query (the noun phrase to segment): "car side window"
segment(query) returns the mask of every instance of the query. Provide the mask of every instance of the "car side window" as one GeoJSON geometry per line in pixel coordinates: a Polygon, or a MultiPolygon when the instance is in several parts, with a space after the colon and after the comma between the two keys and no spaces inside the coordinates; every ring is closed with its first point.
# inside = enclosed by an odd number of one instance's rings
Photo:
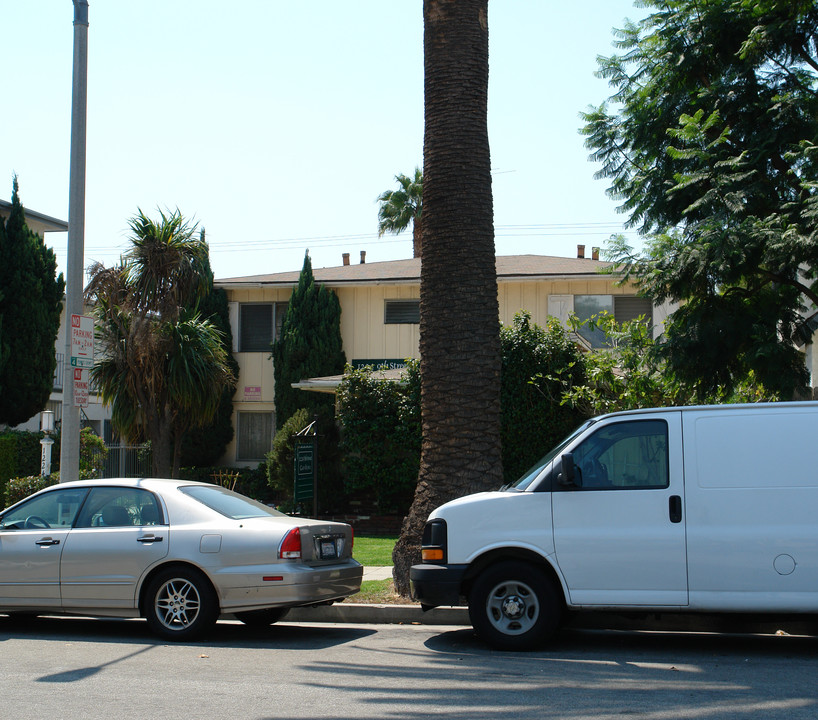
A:
{"type": "Polygon", "coordinates": [[[162,517],[158,501],[153,493],[140,488],[101,487],[93,489],[77,521],[77,527],[130,527],[162,524],[162,517]]]}
{"type": "Polygon", "coordinates": [[[87,489],[73,489],[54,490],[32,498],[7,512],[0,520],[0,530],[28,529],[70,528],[84,499],[88,493],[87,489]]]}
{"type": "Polygon", "coordinates": [[[669,484],[668,433],[666,421],[660,420],[634,420],[609,424],[601,428],[574,449],[573,455],[579,481],[577,485],[584,489],[645,489],[666,488],[669,484]]]}

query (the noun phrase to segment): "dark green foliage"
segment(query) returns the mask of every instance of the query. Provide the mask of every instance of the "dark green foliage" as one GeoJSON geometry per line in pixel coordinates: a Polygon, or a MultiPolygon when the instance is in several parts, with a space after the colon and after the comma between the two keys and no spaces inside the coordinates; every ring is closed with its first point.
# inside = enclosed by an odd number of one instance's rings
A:
{"type": "Polygon", "coordinates": [[[337,416],[342,428],[341,454],[346,493],[363,498],[364,508],[386,513],[405,513],[411,502],[417,481],[419,466],[421,434],[420,401],[420,375],[417,361],[409,361],[405,382],[377,380],[370,369],[348,370],[337,392],[337,416]]]}
{"type": "MultiPolygon", "coordinates": [[[[0,434],[0,482],[12,477],[39,474],[41,466],[41,448],[40,439],[44,436],[39,432],[7,430],[0,434]]],[[[59,456],[59,444],[55,443],[52,457],[58,460],[59,456]]]]}
{"type": "MultiPolygon", "coordinates": [[[[182,445],[181,465],[209,466],[214,464],[223,456],[226,446],[233,440],[234,430],[232,425],[233,399],[237,385],[233,383],[223,390],[218,408],[211,423],[204,427],[193,427],[186,433],[182,445]]],[[[211,322],[222,334],[221,341],[225,351],[227,364],[234,378],[238,377],[239,366],[232,353],[232,333],[230,325],[228,304],[226,291],[221,288],[213,288],[211,277],[209,293],[199,301],[199,311],[202,318],[211,322]]]]}
{"type": "Polygon", "coordinates": [[[103,401],[111,407],[113,421],[118,433],[133,443],[150,440],[152,472],[156,477],[173,477],[178,473],[183,439],[190,429],[210,423],[221,404],[223,390],[234,387],[236,379],[231,368],[229,348],[225,347],[223,335],[210,320],[200,316],[198,304],[212,287],[212,274],[204,235],[186,221],[178,210],[168,214],[160,211],[160,219],[154,222],[140,210],[129,222],[131,230],[130,247],[115,267],[107,268],[98,263],[91,268],[86,297],[96,316],[97,359],[90,376],[96,382],[103,401]]]}
{"type": "Polygon", "coordinates": [[[41,237],[32,232],[25,223],[25,212],[18,195],[18,184],[15,176],[13,183],[12,206],[8,220],[0,223],[0,325],[0,422],[13,426],[26,421],[43,409],[51,392],[56,361],[55,344],[59,328],[64,286],[62,274],[57,275],[56,257],[53,251],[45,246],[41,237]]]}
{"type": "Polygon", "coordinates": [[[501,431],[504,480],[511,483],[585,418],[581,411],[561,403],[563,391],[585,383],[585,368],[577,347],[568,337],[556,319],[550,318],[545,327],[532,324],[530,312],[525,311],[515,314],[512,325],[503,327],[500,332],[502,361],[501,400],[501,431]]]}
{"type": "MultiPolygon", "coordinates": [[[[317,417],[316,427],[318,434],[318,505],[319,515],[342,510],[345,504],[344,488],[340,476],[340,464],[338,428],[334,416],[334,408],[318,408],[317,413],[312,413],[305,408],[298,409],[277,432],[273,441],[273,448],[267,456],[267,477],[269,485],[274,489],[275,500],[285,511],[295,510],[292,504],[294,479],[294,442],[292,436],[305,428],[317,417]]],[[[311,513],[312,506],[311,502],[301,509],[305,515],[311,513]]]]}
{"type": "Polygon", "coordinates": [[[637,408],[692,405],[690,404],[770,401],[780,399],[759,384],[750,373],[742,383],[736,383],[729,393],[723,391],[701,396],[697,389],[678,382],[668,370],[658,351],[662,345],[652,338],[652,329],[641,318],[618,325],[611,314],[603,313],[587,321],[592,327],[604,330],[606,337],[606,351],[586,354],[583,360],[587,379],[584,384],[566,388],[563,398],[565,403],[576,408],[583,414],[589,416],[637,408]]]}
{"type": "Polygon", "coordinates": [[[673,378],[700,397],[728,394],[751,373],[772,392],[788,398],[807,381],[803,358],[792,349],[793,341],[804,336],[803,314],[811,315],[818,304],[818,238],[816,234],[818,161],[818,3],[814,0],[648,0],[643,4],[656,12],[619,32],[620,57],[600,58],[600,73],[614,87],[611,112],[605,104],[584,114],[586,143],[602,166],[598,176],[610,179],[609,196],[621,201],[630,223],[649,236],[644,253],[636,255],[618,238],[610,254],[621,271],[655,301],[683,301],[684,305],[667,323],[666,341],[658,351],[673,378]]]}
{"type": "MultiPolygon", "coordinates": [[[[556,320],[550,321],[545,328],[530,324],[530,313],[522,312],[515,316],[513,325],[501,329],[502,379],[501,432],[505,482],[515,480],[549,448],[561,439],[586,416],[585,408],[562,404],[563,392],[585,384],[585,365],[577,349],[556,320]]],[[[384,509],[405,512],[417,479],[421,440],[420,417],[420,385],[417,363],[410,363],[405,384],[377,381],[368,370],[350,371],[338,391],[338,416],[342,429],[345,478],[350,492],[362,491],[384,509]]]]}
{"type": "Polygon", "coordinates": [[[276,433],[273,442],[272,450],[268,453],[266,463],[268,485],[274,490],[274,499],[279,504],[291,504],[293,498],[294,480],[293,464],[294,460],[294,441],[293,436],[307,426],[312,420],[308,411],[302,408],[294,413],[280,428],[276,433]]]}
{"type": "Polygon", "coordinates": [[[272,353],[274,364],[276,422],[279,429],[299,408],[306,408],[311,414],[332,409],[335,399],[329,394],[306,392],[292,388],[291,384],[308,378],[342,374],[345,362],[340,331],[340,306],[337,296],[323,285],[315,285],[309,254],[305,258],[298,284],[291,297],[279,339],[273,344],[272,353]]]}
{"type": "Polygon", "coordinates": [[[21,500],[38,491],[50,486],[57,484],[59,480],[57,476],[46,476],[33,475],[29,476],[11,478],[6,484],[4,498],[4,507],[7,507],[21,500]]]}

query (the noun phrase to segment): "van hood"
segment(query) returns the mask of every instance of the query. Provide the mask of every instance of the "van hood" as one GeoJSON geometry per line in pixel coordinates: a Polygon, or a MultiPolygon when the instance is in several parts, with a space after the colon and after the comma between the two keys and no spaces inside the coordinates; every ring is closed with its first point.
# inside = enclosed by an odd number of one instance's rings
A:
{"type": "Polygon", "coordinates": [[[440,506],[433,511],[429,517],[430,520],[438,517],[444,517],[448,510],[457,510],[466,506],[476,507],[489,502],[495,502],[499,499],[511,496],[518,496],[522,494],[515,491],[487,491],[468,495],[455,499],[440,506]]]}

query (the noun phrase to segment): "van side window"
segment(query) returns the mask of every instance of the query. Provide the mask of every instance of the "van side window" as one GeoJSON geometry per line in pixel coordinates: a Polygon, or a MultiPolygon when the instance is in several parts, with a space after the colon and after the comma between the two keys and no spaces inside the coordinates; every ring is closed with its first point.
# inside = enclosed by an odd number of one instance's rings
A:
{"type": "Polygon", "coordinates": [[[577,484],[583,489],[636,489],[665,488],[669,486],[668,436],[667,423],[661,420],[633,420],[604,426],[573,450],[573,454],[577,472],[577,484]]]}

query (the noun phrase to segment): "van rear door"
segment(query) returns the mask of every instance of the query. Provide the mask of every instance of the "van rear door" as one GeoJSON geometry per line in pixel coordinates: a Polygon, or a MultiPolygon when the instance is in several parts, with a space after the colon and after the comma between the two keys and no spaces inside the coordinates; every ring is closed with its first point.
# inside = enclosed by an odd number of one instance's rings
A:
{"type": "Polygon", "coordinates": [[[567,585],[571,604],[586,606],[687,606],[688,600],[681,419],[679,410],[603,419],[571,449],[576,470],[575,486],[555,485],[552,494],[554,538],[557,562],[567,585]]]}

